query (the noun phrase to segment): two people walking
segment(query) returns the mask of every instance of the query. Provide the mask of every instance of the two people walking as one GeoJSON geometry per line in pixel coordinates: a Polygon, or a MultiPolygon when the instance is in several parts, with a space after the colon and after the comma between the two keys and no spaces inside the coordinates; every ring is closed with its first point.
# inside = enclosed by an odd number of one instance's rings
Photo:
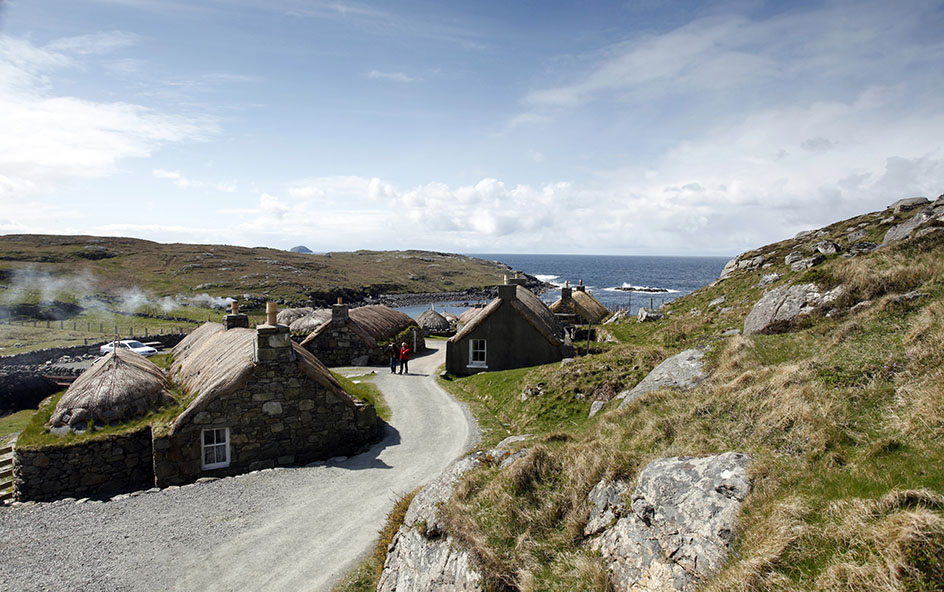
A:
{"type": "Polygon", "coordinates": [[[403,342],[398,348],[395,343],[391,343],[387,349],[389,360],[391,373],[397,373],[397,367],[399,363],[399,374],[409,374],[408,366],[409,356],[411,351],[406,342],[403,342]]]}

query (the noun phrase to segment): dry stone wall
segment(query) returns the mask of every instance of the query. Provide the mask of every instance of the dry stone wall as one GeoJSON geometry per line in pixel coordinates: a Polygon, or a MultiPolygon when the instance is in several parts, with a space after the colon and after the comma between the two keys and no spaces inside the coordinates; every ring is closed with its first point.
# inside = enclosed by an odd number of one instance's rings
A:
{"type": "Polygon", "coordinates": [[[93,497],[109,495],[114,493],[151,488],[154,484],[151,448],[152,437],[150,427],[134,432],[61,447],[19,448],[14,451],[14,484],[15,498],[19,501],[49,501],[66,497],[93,497]]]}

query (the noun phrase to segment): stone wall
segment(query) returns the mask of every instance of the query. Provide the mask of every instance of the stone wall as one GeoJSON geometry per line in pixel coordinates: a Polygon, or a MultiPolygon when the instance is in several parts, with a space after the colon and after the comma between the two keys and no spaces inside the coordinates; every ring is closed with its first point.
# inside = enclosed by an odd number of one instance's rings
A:
{"type": "Polygon", "coordinates": [[[147,427],[134,432],[61,447],[51,447],[22,449],[18,447],[14,453],[14,498],[19,501],[49,501],[66,497],[93,497],[154,487],[154,477],[151,452],[152,444],[151,429],[147,427]]]}
{"type": "MultiPolygon", "coordinates": [[[[89,345],[82,345],[42,349],[12,355],[0,356],[0,366],[10,366],[14,365],[25,366],[32,366],[44,363],[48,361],[54,361],[64,356],[98,355],[100,346],[108,342],[106,339],[89,345]]],[[[145,338],[140,336],[135,338],[142,341],[159,342],[165,347],[173,347],[184,338],[187,334],[167,334],[165,335],[152,335],[145,338]]]]}
{"type": "Polygon", "coordinates": [[[156,482],[158,486],[175,485],[190,482],[202,476],[225,476],[281,465],[296,465],[340,455],[351,455],[377,439],[380,430],[374,408],[354,401],[345,395],[337,395],[320,381],[308,376],[299,364],[286,326],[260,326],[258,330],[257,367],[246,383],[236,391],[218,396],[168,434],[155,437],[153,448],[156,482]],[[224,468],[204,470],[201,463],[203,429],[229,428],[230,465],[224,468]]]}

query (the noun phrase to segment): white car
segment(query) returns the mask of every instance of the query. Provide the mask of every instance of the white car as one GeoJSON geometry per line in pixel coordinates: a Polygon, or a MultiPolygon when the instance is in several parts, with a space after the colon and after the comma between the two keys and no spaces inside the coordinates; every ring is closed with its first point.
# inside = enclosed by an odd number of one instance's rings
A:
{"type": "MultiPolygon", "coordinates": [[[[117,342],[119,347],[147,357],[158,353],[158,350],[135,340],[123,340],[117,342]]],[[[113,352],[115,346],[115,342],[110,342],[100,347],[100,352],[102,355],[113,352]]]]}

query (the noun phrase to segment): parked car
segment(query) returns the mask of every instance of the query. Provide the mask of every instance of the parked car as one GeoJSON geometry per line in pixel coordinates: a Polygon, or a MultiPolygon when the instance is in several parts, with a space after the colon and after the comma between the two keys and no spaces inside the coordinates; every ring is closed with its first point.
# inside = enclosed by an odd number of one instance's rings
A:
{"type": "MultiPolygon", "coordinates": [[[[158,350],[150,346],[148,346],[136,340],[123,340],[117,342],[120,347],[147,357],[158,353],[158,350]]],[[[100,346],[100,352],[102,355],[113,352],[116,342],[110,342],[100,346]]]]}

